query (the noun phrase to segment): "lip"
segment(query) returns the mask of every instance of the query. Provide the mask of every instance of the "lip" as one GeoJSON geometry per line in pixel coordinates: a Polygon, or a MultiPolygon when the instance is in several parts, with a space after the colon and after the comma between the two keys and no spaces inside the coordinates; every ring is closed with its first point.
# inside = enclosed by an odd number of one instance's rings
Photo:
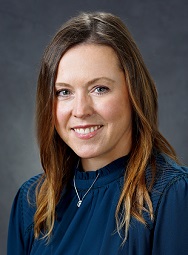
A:
{"type": "Polygon", "coordinates": [[[76,136],[77,137],[81,139],[90,139],[94,137],[99,132],[103,126],[104,125],[91,124],[93,125],[89,124],[91,125],[83,125],[75,126],[72,128],[71,129],[74,133],[76,136]]]}

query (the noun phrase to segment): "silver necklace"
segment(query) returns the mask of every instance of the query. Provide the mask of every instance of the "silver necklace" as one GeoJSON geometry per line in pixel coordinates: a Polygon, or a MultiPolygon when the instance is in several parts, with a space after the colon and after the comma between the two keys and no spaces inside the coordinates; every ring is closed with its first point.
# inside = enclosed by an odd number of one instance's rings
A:
{"type": "Polygon", "coordinates": [[[75,178],[75,174],[74,177],[73,181],[74,183],[74,188],[77,195],[78,199],[77,207],[80,207],[83,201],[83,200],[88,193],[91,189],[97,180],[99,176],[99,172],[92,184],[83,196],[82,199],[80,197],[78,191],[76,187],[75,178]]]}

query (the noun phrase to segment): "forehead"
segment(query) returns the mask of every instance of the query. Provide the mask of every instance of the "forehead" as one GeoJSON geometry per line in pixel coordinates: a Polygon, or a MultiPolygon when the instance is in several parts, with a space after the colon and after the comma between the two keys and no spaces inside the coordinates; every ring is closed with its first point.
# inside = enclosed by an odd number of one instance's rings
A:
{"type": "Polygon", "coordinates": [[[95,78],[96,74],[98,76],[110,76],[122,71],[120,63],[116,53],[110,46],[93,44],[82,44],[74,47],[68,50],[62,57],[59,64],[58,68],[57,83],[60,76],[61,77],[72,77],[80,75],[89,76],[94,76],[89,78],[95,78]]]}

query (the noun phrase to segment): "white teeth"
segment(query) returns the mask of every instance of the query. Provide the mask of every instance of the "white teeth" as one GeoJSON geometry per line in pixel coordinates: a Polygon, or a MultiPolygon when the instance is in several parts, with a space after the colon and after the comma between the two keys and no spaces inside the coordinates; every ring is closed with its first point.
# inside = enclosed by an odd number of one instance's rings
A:
{"type": "Polygon", "coordinates": [[[95,131],[101,127],[99,126],[96,126],[88,128],[83,129],[85,128],[79,128],[81,129],[78,128],[74,129],[74,131],[80,134],[87,134],[95,131]]]}
{"type": "Polygon", "coordinates": [[[85,133],[84,129],[81,129],[79,130],[81,134],[84,134],[85,133]]]}
{"type": "Polygon", "coordinates": [[[90,129],[88,128],[85,129],[85,134],[89,133],[90,131],[90,129]]]}

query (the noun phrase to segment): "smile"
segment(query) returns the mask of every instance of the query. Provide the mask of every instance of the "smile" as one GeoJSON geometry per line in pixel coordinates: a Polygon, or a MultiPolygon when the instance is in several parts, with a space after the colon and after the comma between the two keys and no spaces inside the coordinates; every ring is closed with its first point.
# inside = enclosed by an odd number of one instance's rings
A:
{"type": "Polygon", "coordinates": [[[94,126],[85,128],[75,128],[73,129],[76,133],[81,134],[88,134],[93,132],[101,128],[101,126],[100,125],[96,125],[98,126],[94,126]]]}

